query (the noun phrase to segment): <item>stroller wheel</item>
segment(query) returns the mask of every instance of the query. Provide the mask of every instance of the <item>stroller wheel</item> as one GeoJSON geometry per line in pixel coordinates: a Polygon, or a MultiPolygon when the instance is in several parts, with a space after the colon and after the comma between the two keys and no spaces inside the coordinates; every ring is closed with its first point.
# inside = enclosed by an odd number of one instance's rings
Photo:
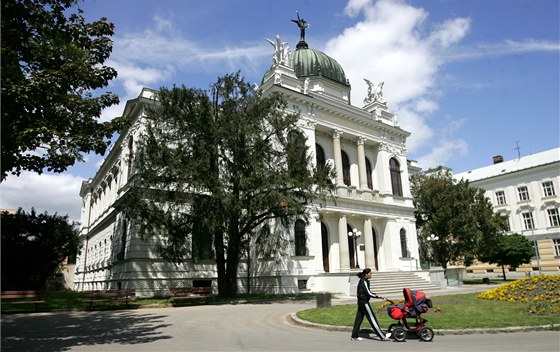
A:
{"type": "Polygon", "coordinates": [[[433,330],[431,328],[427,327],[422,327],[418,333],[422,341],[424,341],[428,342],[433,340],[434,334],[433,330]]]}
{"type": "Polygon", "coordinates": [[[396,324],[390,324],[387,330],[387,332],[391,332],[392,334],[393,329],[398,325],[396,324]]]}
{"type": "Polygon", "coordinates": [[[403,342],[406,340],[407,334],[406,330],[399,326],[398,326],[393,329],[392,334],[396,342],[403,342]]]}

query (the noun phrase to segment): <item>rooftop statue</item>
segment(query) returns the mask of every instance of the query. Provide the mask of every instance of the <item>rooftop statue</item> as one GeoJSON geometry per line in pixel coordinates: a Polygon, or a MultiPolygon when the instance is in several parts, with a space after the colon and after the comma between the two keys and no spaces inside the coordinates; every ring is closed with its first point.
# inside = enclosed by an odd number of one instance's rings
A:
{"type": "Polygon", "coordinates": [[[288,52],[290,47],[285,44],[289,44],[286,42],[282,42],[279,35],[276,35],[276,40],[275,42],[269,39],[266,39],[270,44],[274,46],[275,50],[275,54],[273,56],[273,63],[276,64],[289,64],[288,59],[289,61],[289,57],[288,52]]]}
{"type": "Polygon", "coordinates": [[[297,20],[293,19],[291,21],[297,24],[300,29],[300,41],[305,41],[305,29],[310,27],[310,24],[305,21],[305,20],[300,18],[299,14],[296,10],[297,18],[297,20]]]}
{"type": "Polygon", "coordinates": [[[383,89],[384,82],[380,82],[376,87],[370,80],[364,78],[364,80],[368,86],[368,90],[366,98],[364,100],[364,104],[367,104],[372,102],[376,102],[384,103],[383,96],[382,87],[383,89]]]}

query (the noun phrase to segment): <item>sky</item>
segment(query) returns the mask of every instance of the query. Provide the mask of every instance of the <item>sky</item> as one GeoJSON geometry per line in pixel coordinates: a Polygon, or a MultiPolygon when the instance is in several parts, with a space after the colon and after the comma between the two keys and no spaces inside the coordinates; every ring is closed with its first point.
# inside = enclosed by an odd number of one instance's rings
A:
{"type": "MultiPolygon", "coordinates": [[[[122,114],[126,101],[137,97],[144,86],[155,89],[177,85],[206,89],[219,77],[239,70],[247,81],[259,84],[272,59],[274,49],[266,40],[278,35],[294,49],[299,39],[299,29],[291,20],[296,18],[296,12],[312,26],[306,30],[306,41],[310,48],[325,52],[341,64],[352,87],[351,104],[361,108],[367,89],[364,77],[375,83],[384,82],[383,91],[390,112],[397,114],[400,127],[412,133],[407,141],[408,159],[416,160],[423,169],[443,165],[458,173],[489,165],[496,154],[507,160],[560,147],[560,0],[284,0],[84,0],[79,4],[88,22],[104,17],[115,25],[113,53],[105,64],[117,69],[118,75],[105,90],[119,94],[120,104],[107,108],[100,117],[104,122],[122,114]]],[[[61,174],[24,173],[18,177],[10,175],[0,186],[0,208],[46,211],[50,214],[68,215],[71,220],[79,221],[81,209],[80,188],[82,181],[94,177],[105,156],[85,154],[85,162],[77,164],[61,174]]]]}

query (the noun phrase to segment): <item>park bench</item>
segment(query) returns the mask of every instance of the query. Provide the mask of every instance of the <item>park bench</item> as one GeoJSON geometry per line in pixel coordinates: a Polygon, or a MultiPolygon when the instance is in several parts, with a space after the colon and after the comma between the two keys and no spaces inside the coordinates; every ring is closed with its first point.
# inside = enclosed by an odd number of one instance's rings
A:
{"type": "Polygon", "coordinates": [[[34,311],[38,311],[39,304],[46,303],[44,299],[48,293],[47,291],[29,290],[21,290],[19,291],[1,291],[1,297],[2,305],[34,305],[34,311]]]}
{"type": "Polygon", "coordinates": [[[89,306],[89,310],[93,310],[94,305],[98,303],[109,302],[116,302],[120,303],[124,302],[125,306],[130,302],[136,300],[135,289],[123,289],[121,290],[102,290],[84,291],[84,297],[86,300],[86,302],[89,306]]]}
{"type": "Polygon", "coordinates": [[[202,299],[206,301],[212,294],[212,286],[202,286],[200,287],[195,287],[173,288],[170,289],[170,299],[173,305],[177,305],[179,302],[183,301],[183,302],[194,299],[202,299]]]}

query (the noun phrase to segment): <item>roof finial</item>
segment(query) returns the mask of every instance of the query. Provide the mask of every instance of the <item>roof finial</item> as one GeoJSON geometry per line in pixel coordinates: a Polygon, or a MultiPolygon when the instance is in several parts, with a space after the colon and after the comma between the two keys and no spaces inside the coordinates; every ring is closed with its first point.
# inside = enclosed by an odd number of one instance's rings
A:
{"type": "Polygon", "coordinates": [[[306,42],[305,41],[305,29],[310,27],[310,24],[305,21],[304,19],[300,18],[298,11],[296,11],[297,16],[297,20],[293,19],[291,21],[297,24],[300,29],[300,40],[297,45],[296,47],[297,49],[304,48],[308,48],[308,46],[306,42]]]}

